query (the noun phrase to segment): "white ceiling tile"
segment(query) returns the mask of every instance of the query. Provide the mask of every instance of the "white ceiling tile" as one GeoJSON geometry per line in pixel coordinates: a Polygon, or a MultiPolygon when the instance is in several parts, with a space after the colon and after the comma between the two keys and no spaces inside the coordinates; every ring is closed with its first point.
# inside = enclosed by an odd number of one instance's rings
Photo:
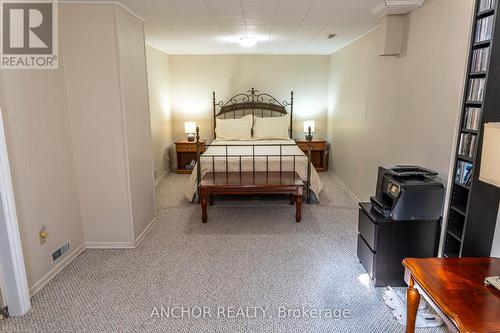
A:
{"type": "Polygon", "coordinates": [[[212,11],[237,11],[241,12],[241,8],[240,1],[236,0],[226,1],[228,0],[205,0],[205,3],[208,8],[212,11]]]}
{"type": "Polygon", "coordinates": [[[378,20],[370,11],[382,0],[146,0],[118,0],[145,20],[146,42],[171,54],[211,54],[234,53],[302,54],[330,54],[342,47],[377,25],[378,20]],[[248,49],[243,48],[236,42],[247,33],[266,40],[258,43],[256,47],[248,49]],[[326,38],[328,33],[338,33],[338,36],[330,40],[326,38]]]}

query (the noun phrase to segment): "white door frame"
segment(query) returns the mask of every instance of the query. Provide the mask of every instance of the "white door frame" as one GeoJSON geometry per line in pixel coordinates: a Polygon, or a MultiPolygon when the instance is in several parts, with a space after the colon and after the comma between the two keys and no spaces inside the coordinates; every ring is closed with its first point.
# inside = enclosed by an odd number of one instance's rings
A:
{"type": "Polygon", "coordinates": [[[19,316],[24,314],[29,310],[31,306],[25,268],[20,236],[13,188],[4,128],[2,112],[0,108],[0,213],[0,262],[2,269],[4,291],[10,316],[19,316]]]}

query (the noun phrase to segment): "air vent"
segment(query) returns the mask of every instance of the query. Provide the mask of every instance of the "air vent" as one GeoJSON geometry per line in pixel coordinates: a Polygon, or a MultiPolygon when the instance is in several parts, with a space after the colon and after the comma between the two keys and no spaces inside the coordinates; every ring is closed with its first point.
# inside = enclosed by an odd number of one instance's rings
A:
{"type": "Polygon", "coordinates": [[[70,246],[69,242],[67,242],[55,251],[52,253],[52,257],[54,263],[56,261],[67,252],[70,251],[70,246]]]}
{"type": "Polygon", "coordinates": [[[376,7],[372,9],[372,13],[376,16],[381,18],[388,15],[402,15],[407,14],[417,9],[423,5],[425,0],[385,0],[380,3],[376,7]]]}
{"type": "Polygon", "coordinates": [[[331,33],[333,34],[328,34],[327,38],[330,39],[331,39],[337,36],[337,34],[331,33]]]}

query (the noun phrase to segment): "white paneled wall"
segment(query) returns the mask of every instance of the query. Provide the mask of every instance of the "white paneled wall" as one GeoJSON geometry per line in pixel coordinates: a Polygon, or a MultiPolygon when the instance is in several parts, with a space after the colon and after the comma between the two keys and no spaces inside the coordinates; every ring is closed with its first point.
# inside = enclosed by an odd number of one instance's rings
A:
{"type": "Polygon", "coordinates": [[[78,190],[86,241],[94,243],[116,243],[125,242],[132,243],[132,224],[130,212],[127,180],[126,149],[124,142],[124,129],[122,120],[121,97],[117,59],[117,43],[115,26],[114,5],[60,4],[61,16],[60,27],[62,54],[66,64],[65,69],[74,156],[78,183],[78,190]]]}
{"type": "Polygon", "coordinates": [[[139,236],[155,217],[154,202],[153,169],[146,70],[143,22],[116,4],[86,4],[69,3],[61,5],[62,55],[67,58],[66,74],[72,131],[83,223],[87,247],[133,247],[139,236]]]}
{"type": "Polygon", "coordinates": [[[119,79],[121,91],[122,109],[125,131],[125,140],[127,152],[128,174],[133,225],[134,241],[138,237],[155,216],[153,161],[148,92],[145,46],[143,22],[119,6],[115,6],[115,16],[117,24],[118,56],[119,79]]]}

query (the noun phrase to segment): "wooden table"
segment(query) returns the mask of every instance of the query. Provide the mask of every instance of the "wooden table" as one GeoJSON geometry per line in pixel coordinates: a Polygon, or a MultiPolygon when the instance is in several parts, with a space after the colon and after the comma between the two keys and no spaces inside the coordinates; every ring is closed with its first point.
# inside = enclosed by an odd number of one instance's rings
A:
{"type": "MultiPolygon", "coordinates": [[[[196,160],[196,141],[178,140],[175,143],[176,147],[176,151],[177,165],[176,172],[179,174],[188,174],[192,173],[192,169],[187,169],[185,165],[189,165],[192,160],[196,160]]],[[[205,150],[205,146],[206,140],[204,139],[200,139],[200,153],[203,153],[205,150]]]]}
{"type": "Polygon", "coordinates": [[[500,332],[500,292],[493,287],[484,285],[484,277],[500,275],[500,258],[429,258],[423,259],[405,258],[402,263],[410,274],[409,281],[409,287],[407,291],[407,320],[406,333],[415,332],[415,322],[420,298],[419,289],[434,303],[438,311],[445,315],[459,332],[500,332]]]}
{"type": "MultiPolygon", "coordinates": [[[[327,166],[327,158],[328,146],[327,141],[319,138],[313,138],[311,142],[311,161],[313,165],[318,172],[326,171],[328,167],[327,166]]],[[[295,139],[296,143],[299,148],[307,155],[308,151],[308,147],[309,143],[306,139],[295,139]]]]}
{"type": "Polygon", "coordinates": [[[260,194],[288,194],[290,197],[290,204],[296,203],[296,222],[300,222],[301,218],[301,208],[304,185],[299,175],[294,171],[285,171],[281,172],[208,172],[202,178],[199,187],[200,202],[202,209],[202,222],[206,223],[208,218],[207,209],[208,202],[212,206],[214,202],[214,195],[237,195],[260,194]]]}

